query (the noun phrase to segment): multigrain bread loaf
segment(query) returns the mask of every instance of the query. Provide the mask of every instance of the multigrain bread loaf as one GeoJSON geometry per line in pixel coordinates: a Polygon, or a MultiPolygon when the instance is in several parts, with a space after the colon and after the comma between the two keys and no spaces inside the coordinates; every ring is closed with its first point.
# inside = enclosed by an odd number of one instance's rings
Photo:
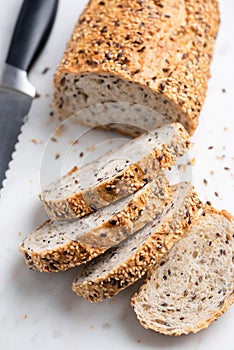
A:
{"type": "Polygon", "coordinates": [[[154,215],[159,215],[169,200],[171,191],[169,187],[161,188],[161,182],[160,177],[147,184],[141,189],[135,193],[87,216],[78,220],[62,223],[56,223],[49,221],[30,233],[24,240],[20,246],[19,249],[25,257],[26,264],[32,269],[38,270],[42,272],[54,272],[63,271],[69,268],[82,264],[103,253],[109,248],[117,244],[142,227],[154,219],[154,215]]]}
{"type": "Polygon", "coordinates": [[[113,128],[115,122],[134,125],[130,128],[123,127],[119,124],[115,126],[116,130],[136,136],[139,131],[138,127],[147,130],[154,128],[159,124],[175,121],[182,123],[189,132],[193,133],[198,123],[198,117],[205,99],[207,88],[207,81],[210,74],[209,66],[212,58],[214,45],[219,23],[219,13],[217,0],[146,0],[142,1],[124,0],[91,0],[80,17],[68,44],[62,60],[54,77],[54,103],[61,117],[66,117],[82,109],[99,103],[120,101],[139,104],[158,112],[145,119],[133,113],[124,113],[124,107],[115,104],[114,108],[120,108],[118,119],[113,118],[110,109],[106,115],[97,113],[91,117],[84,112],[77,114],[78,121],[92,126],[110,123],[109,127],[113,128]]]}
{"type": "Polygon", "coordinates": [[[201,207],[201,203],[191,185],[186,183],[182,183],[173,187],[171,200],[161,213],[149,224],[116,246],[107,251],[101,256],[86,264],[81,274],[73,281],[72,290],[89,301],[91,302],[98,301],[111,297],[135,282],[145,274],[149,268],[153,266],[174,244],[178,240],[182,237],[185,228],[191,225],[198,212],[201,207]]]}
{"type": "Polygon", "coordinates": [[[135,192],[157,176],[162,182],[157,181],[159,188],[163,189],[169,183],[161,170],[169,167],[174,164],[177,159],[186,153],[190,145],[189,135],[180,123],[173,123],[168,125],[144,134],[134,140],[128,142],[80,169],[75,169],[65,176],[57,180],[42,191],[40,198],[49,216],[53,220],[66,220],[84,216],[94,211],[130,194],[135,192]]]}
{"type": "Polygon", "coordinates": [[[170,251],[166,259],[161,260],[151,271],[146,282],[134,296],[131,302],[133,308],[137,316],[143,327],[168,335],[176,335],[187,334],[191,332],[195,333],[204,328],[223,314],[234,301],[234,218],[225,212],[218,212],[215,210],[207,207],[203,214],[187,230],[187,235],[174,245],[170,251]]]}

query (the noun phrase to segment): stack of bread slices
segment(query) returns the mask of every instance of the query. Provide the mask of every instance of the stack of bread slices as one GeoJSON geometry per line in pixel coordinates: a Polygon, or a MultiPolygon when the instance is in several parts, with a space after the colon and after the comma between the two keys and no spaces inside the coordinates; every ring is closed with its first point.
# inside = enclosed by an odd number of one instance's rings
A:
{"type": "Polygon", "coordinates": [[[83,264],[83,270],[73,281],[71,290],[93,303],[115,295],[145,275],[145,280],[138,293],[133,296],[131,304],[142,326],[164,334],[177,335],[195,332],[206,327],[229,307],[234,301],[234,256],[233,252],[234,238],[234,218],[226,212],[218,212],[209,205],[201,203],[191,183],[185,182],[171,186],[163,170],[171,167],[182,156],[187,152],[190,145],[189,135],[180,123],[172,123],[144,134],[107,153],[94,162],[85,165],[80,169],[76,168],[44,189],[40,197],[50,219],[28,235],[19,247],[29,268],[43,272],[58,272],[83,264]]]}

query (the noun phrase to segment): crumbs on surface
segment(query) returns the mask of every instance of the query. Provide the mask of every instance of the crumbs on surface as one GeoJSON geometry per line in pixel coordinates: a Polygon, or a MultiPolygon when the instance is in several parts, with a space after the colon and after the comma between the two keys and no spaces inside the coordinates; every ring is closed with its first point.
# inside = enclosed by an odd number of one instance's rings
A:
{"type": "Polygon", "coordinates": [[[60,124],[56,129],[54,134],[56,135],[54,136],[60,137],[58,136],[62,136],[63,133],[67,130],[67,126],[64,124],[60,124]]]}
{"type": "Polygon", "coordinates": [[[77,138],[76,140],[71,142],[71,145],[75,145],[79,143],[79,140],[77,138]]]}
{"type": "Polygon", "coordinates": [[[57,142],[57,139],[55,137],[51,137],[50,140],[53,142],[57,142]]]}
{"type": "Polygon", "coordinates": [[[204,177],[203,182],[207,187],[208,183],[208,182],[204,177]]]}
{"type": "Polygon", "coordinates": [[[36,91],[35,98],[36,99],[37,99],[41,97],[41,94],[37,92],[36,91]]]}
{"type": "Polygon", "coordinates": [[[90,325],[90,330],[94,330],[94,325],[90,325]]]}
{"type": "Polygon", "coordinates": [[[56,160],[60,158],[60,153],[58,151],[55,156],[55,158],[56,160]]]}
{"type": "Polygon", "coordinates": [[[42,144],[45,142],[42,140],[39,141],[34,138],[30,140],[32,141],[31,142],[36,145],[38,144],[42,144]]]}
{"type": "Polygon", "coordinates": [[[50,112],[50,115],[49,119],[48,120],[45,124],[45,125],[49,125],[53,122],[55,118],[53,114],[51,114],[52,113],[54,112],[50,112]]]}
{"type": "Polygon", "coordinates": [[[49,67],[45,67],[42,71],[41,74],[43,75],[47,73],[50,69],[49,67]]]}
{"type": "Polygon", "coordinates": [[[18,234],[19,237],[22,236],[22,232],[19,231],[18,234]]]}
{"type": "Polygon", "coordinates": [[[24,319],[27,319],[28,317],[28,315],[26,313],[24,316],[24,319]]]}
{"type": "Polygon", "coordinates": [[[225,159],[226,156],[224,154],[220,156],[216,156],[217,161],[218,160],[222,160],[221,161],[225,159]]]}
{"type": "Polygon", "coordinates": [[[95,151],[97,147],[94,145],[89,147],[88,147],[85,149],[89,152],[91,152],[95,151]]]}
{"type": "Polygon", "coordinates": [[[190,159],[189,160],[187,163],[188,166],[191,165],[193,166],[195,164],[196,160],[196,158],[194,157],[190,159]]]}

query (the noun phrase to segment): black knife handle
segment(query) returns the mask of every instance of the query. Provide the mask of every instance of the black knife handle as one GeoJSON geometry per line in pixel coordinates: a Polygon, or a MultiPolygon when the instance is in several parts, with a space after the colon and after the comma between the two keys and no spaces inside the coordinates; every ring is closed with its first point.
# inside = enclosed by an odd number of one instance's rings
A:
{"type": "Polygon", "coordinates": [[[30,68],[37,58],[46,43],[52,29],[56,15],[58,4],[58,0],[24,0],[15,27],[6,62],[16,67],[28,72],[30,68]]]}

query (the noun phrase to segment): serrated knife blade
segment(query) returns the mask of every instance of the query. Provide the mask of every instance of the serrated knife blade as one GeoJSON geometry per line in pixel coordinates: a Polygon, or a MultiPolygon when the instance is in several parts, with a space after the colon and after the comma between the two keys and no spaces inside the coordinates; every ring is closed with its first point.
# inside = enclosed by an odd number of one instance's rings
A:
{"type": "Polygon", "coordinates": [[[17,20],[5,65],[2,80],[0,86],[0,189],[5,176],[5,174],[13,152],[25,117],[29,111],[36,92],[34,88],[29,81],[27,76],[29,71],[48,39],[56,16],[58,4],[58,0],[24,0],[17,20]]]}
{"type": "MultiPolygon", "coordinates": [[[[30,109],[33,99],[35,95],[35,90],[32,86],[31,94],[23,93],[23,90],[20,91],[13,88],[1,86],[0,89],[0,183],[1,185],[5,177],[5,173],[8,168],[9,161],[11,160],[11,156],[15,148],[20,130],[23,123],[24,118],[28,113],[30,109]]],[[[7,66],[7,70],[15,71],[15,74],[21,75],[19,70],[18,73],[14,67],[7,66]]],[[[22,84],[23,86],[23,79],[22,84]]]]}

